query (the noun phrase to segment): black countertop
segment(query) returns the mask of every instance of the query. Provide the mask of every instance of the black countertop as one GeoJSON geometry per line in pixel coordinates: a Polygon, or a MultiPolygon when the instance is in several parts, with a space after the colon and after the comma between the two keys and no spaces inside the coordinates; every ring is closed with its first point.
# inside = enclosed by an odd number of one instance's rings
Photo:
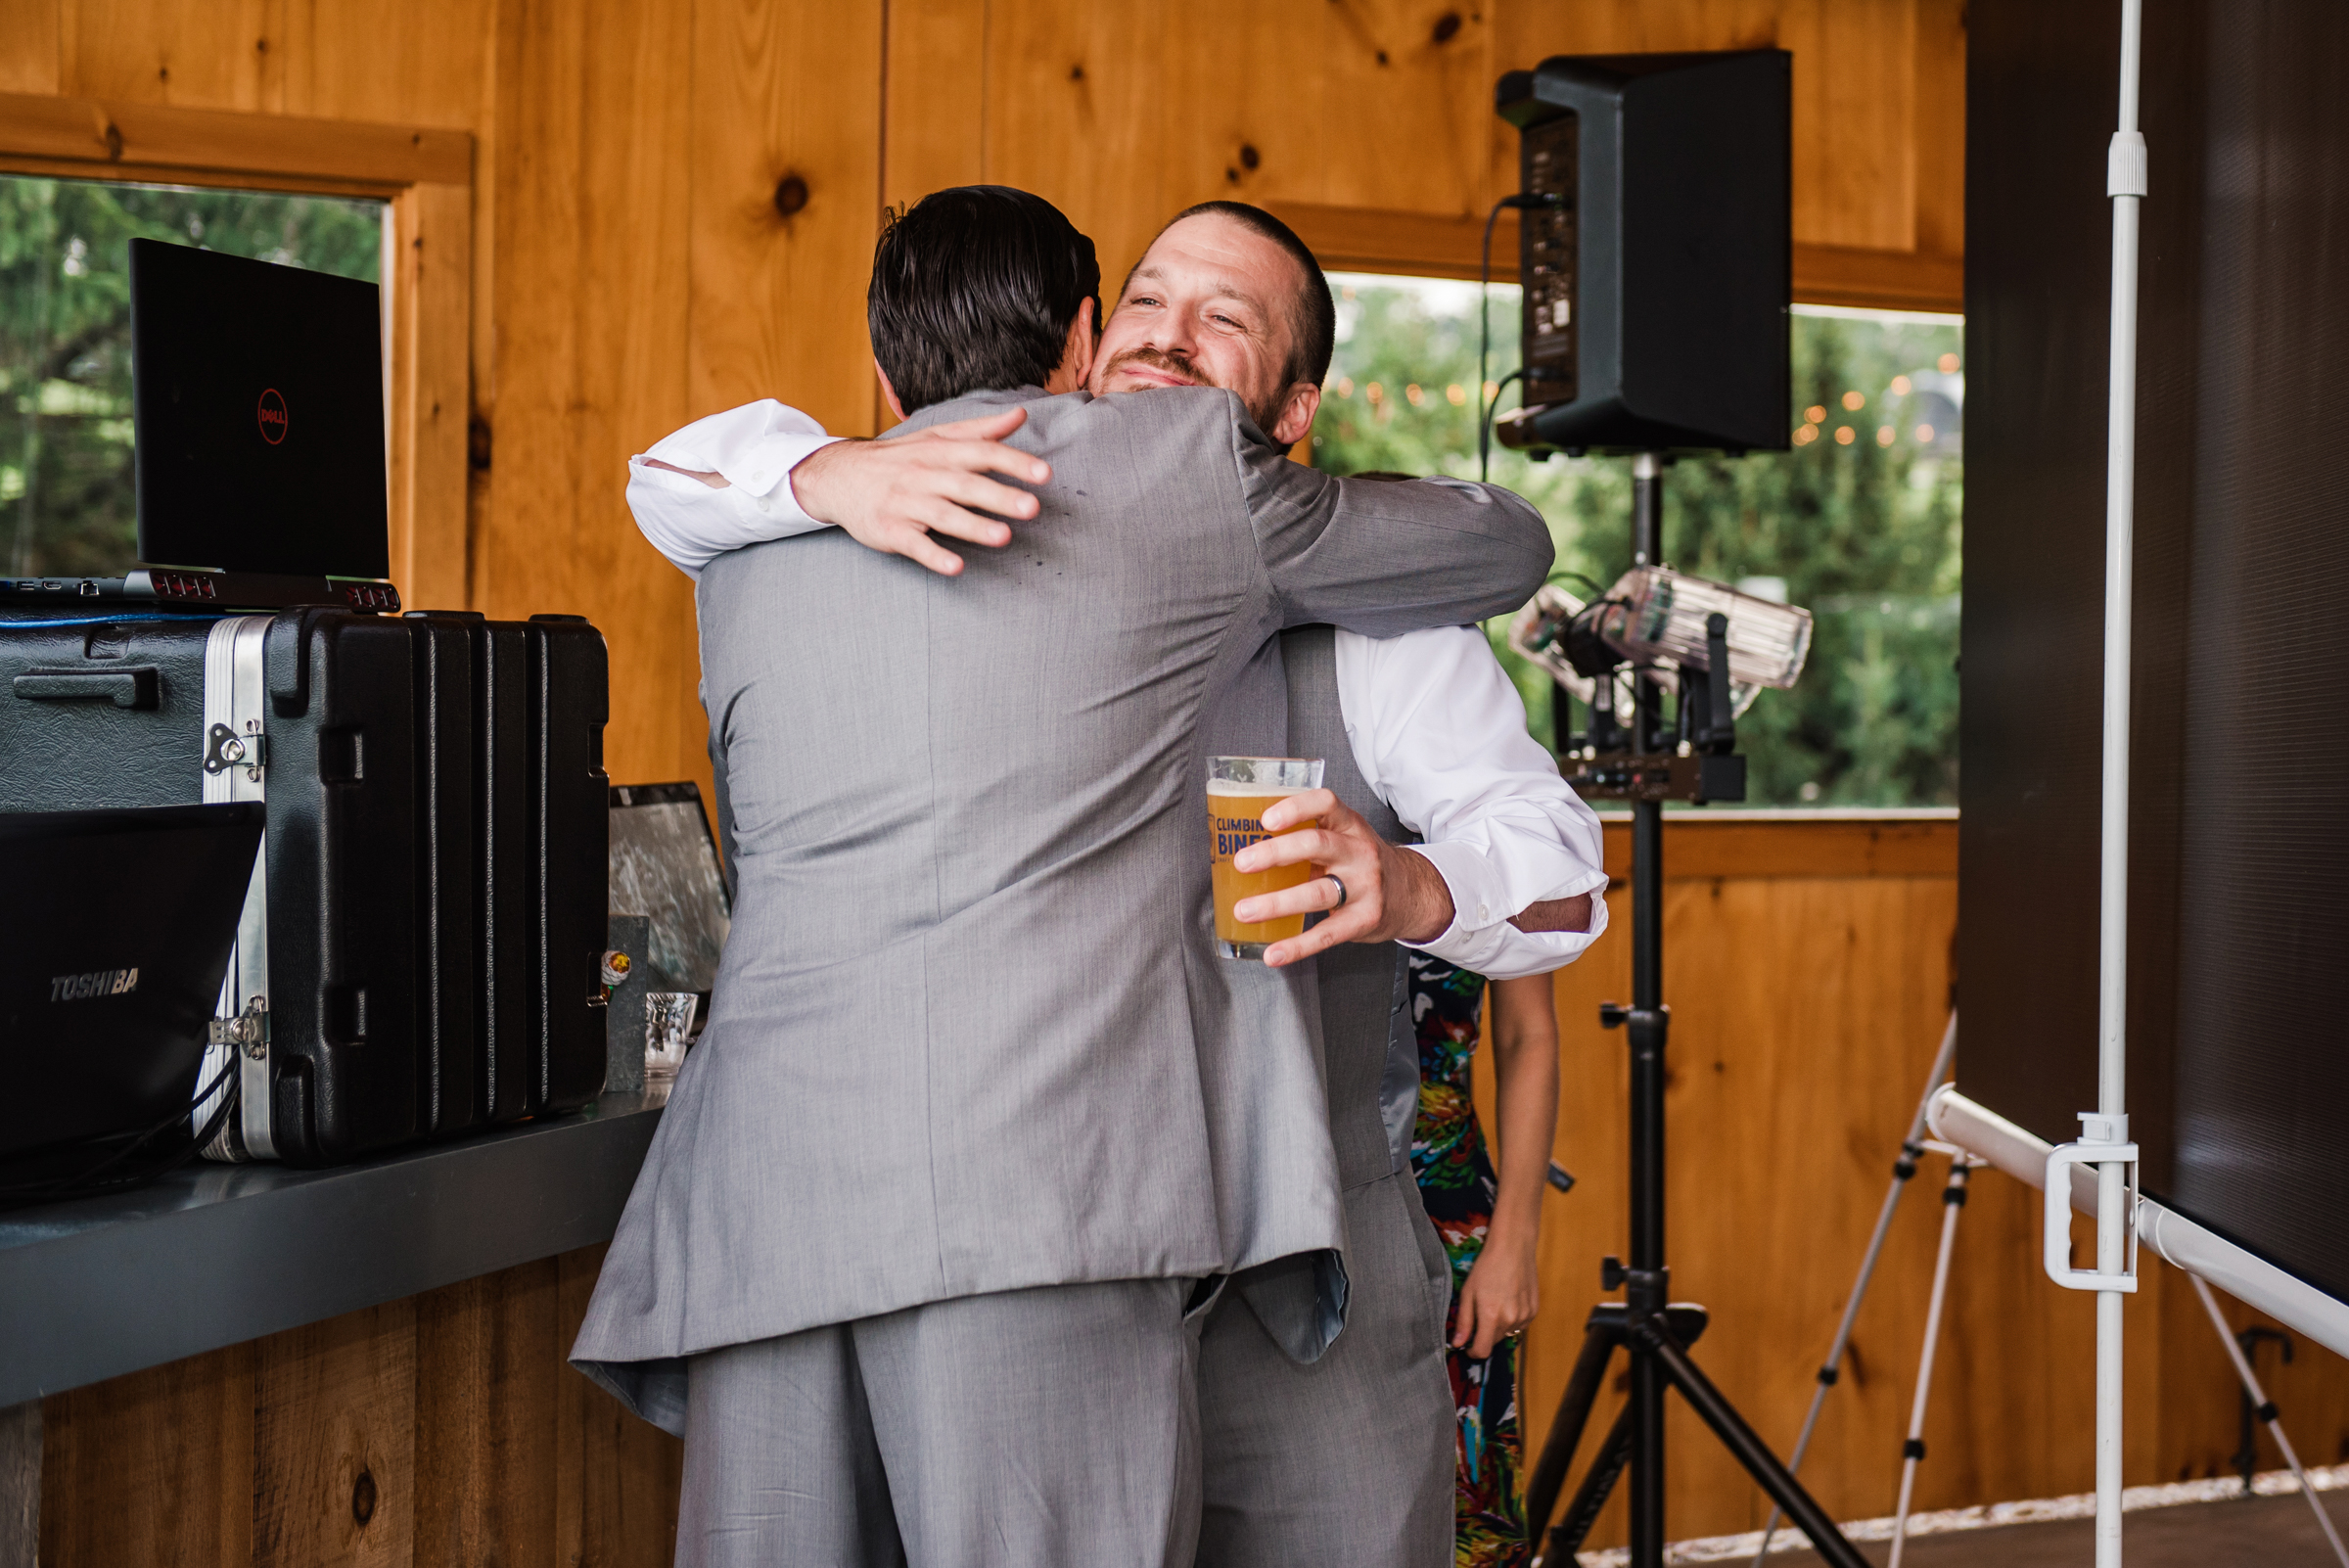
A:
{"type": "Polygon", "coordinates": [[[0,1407],[130,1372],[610,1239],[659,1121],[661,1098],[611,1092],[580,1113],[326,1170],[297,1171],[272,1164],[190,1165],[140,1190],[0,1214],[0,1407]]]}

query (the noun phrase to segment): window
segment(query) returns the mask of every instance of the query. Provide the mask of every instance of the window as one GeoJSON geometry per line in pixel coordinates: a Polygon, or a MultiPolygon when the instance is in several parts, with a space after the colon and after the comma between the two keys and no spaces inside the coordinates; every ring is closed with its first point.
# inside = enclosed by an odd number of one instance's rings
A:
{"type": "Polygon", "coordinates": [[[377,200],[0,175],[0,571],[10,576],[120,574],[135,554],[127,242],[134,237],[159,239],[380,282],[389,205],[377,200]]]}
{"type": "MultiPolygon", "coordinates": [[[[1961,551],[1963,340],[1959,318],[1796,306],[1792,325],[1791,451],[1679,461],[1666,472],[1664,527],[1665,558],[1677,567],[1811,608],[1817,623],[1804,677],[1792,691],[1764,693],[1739,724],[1752,806],[1955,806],[1958,780],[1958,644],[1961,551]]],[[[1338,344],[1312,440],[1313,461],[1327,470],[1477,473],[1478,289],[1473,283],[1337,273],[1338,344]]],[[[1496,445],[1490,476],[1541,507],[1558,543],[1557,574],[1609,584],[1629,566],[1630,464],[1621,458],[1529,460],[1496,445]]],[[[1518,291],[1493,287],[1488,388],[1517,364],[1518,291]]],[[[1526,698],[1533,732],[1551,735],[1551,682],[1504,647],[1505,618],[1487,628],[1526,698]]]]}

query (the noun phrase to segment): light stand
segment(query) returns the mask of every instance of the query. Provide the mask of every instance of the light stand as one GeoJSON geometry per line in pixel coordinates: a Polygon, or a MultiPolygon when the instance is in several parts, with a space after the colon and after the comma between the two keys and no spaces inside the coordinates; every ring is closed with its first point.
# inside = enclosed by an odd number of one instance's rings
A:
{"type": "MultiPolygon", "coordinates": [[[[1681,667],[1677,721],[1689,755],[1666,741],[1662,687],[1648,670],[1637,672],[1630,749],[1621,753],[1581,746],[1561,760],[1575,788],[1587,796],[1630,800],[1633,819],[1633,1005],[1601,1004],[1602,1026],[1625,1028],[1631,1050],[1630,1135],[1630,1263],[1608,1258],[1602,1265],[1602,1289],[1624,1289],[1624,1301],[1596,1305],[1587,1322],[1585,1340],[1527,1491],[1528,1533],[1539,1543],[1545,1529],[1617,1346],[1630,1355],[1630,1401],[1592,1461],[1565,1516],[1535,1560],[1567,1565],[1628,1463],[1632,1568],[1661,1568],[1665,1546],[1664,1393],[1676,1388],[1746,1470],[1835,1568],[1865,1568],[1865,1560],[1687,1354],[1708,1318],[1700,1306],[1668,1306],[1669,1271],[1665,1259],[1665,1056],[1670,1017],[1662,998],[1662,803],[1743,798],[1742,761],[1734,757],[1726,617],[1715,613],[1708,623],[1709,672],[1681,667]]],[[[1663,458],[1644,452],[1634,459],[1634,566],[1659,564],[1663,458]]]]}
{"type": "MultiPolygon", "coordinates": [[[[1927,1117],[1933,1093],[1950,1076],[1957,1040],[1957,1014],[1953,1011],[1913,1116],[1894,1164],[1891,1181],[1826,1356],[1815,1375],[1815,1390],[1788,1463],[1789,1471],[1800,1472],[1829,1390],[1839,1381],[1841,1366],[1861,1306],[1865,1299],[1899,1202],[1925,1149],[1927,1117]]],[[[1781,1516],[1774,1507],[1765,1526],[1762,1544],[1753,1561],[1756,1568],[1766,1563],[1781,1516]]]]}

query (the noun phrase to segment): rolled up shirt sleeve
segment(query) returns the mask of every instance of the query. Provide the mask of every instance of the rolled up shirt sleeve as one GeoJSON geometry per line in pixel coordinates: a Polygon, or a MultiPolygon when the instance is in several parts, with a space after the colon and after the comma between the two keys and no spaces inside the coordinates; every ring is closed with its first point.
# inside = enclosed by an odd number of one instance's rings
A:
{"type": "Polygon", "coordinates": [[[800,507],[787,479],[793,467],[833,439],[811,417],[772,399],[764,399],[692,422],[629,460],[628,503],[642,533],[667,559],[693,577],[714,558],[730,550],[824,528],[800,507]],[[688,475],[653,466],[652,459],[694,473],[717,473],[729,483],[714,488],[688,475]]]}
{"type": "Polygon", "coordinates": [[[1479,628],[1462,625],[1374,641],[1340,630],[1336,638],[1337,684],[1357,767],[1403,822],[1427,841],[1413,848],[1435,865],[1452,895],[1452,925],[1429,943],[1408,945],[1493,980],[1553,971],[1580,956],[1606,929],[1603,858],[1598,817],[1559,777],[1553,757],[1527,733],[1523,704],[1479,628]],[[1591,919],[1584,932],[1524,933],[1508,922],[1532,902],[1591,894],[1591,919]]]}

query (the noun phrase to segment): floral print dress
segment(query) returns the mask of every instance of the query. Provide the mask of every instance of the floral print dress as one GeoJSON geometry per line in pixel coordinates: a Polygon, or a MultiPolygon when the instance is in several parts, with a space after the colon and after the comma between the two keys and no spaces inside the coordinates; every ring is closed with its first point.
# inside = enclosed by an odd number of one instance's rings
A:
{"type": "MultiPolygon", "coordinates": [[[[1454,1305],[1447,1322],[1448,1337],[1456,1319],[1459,1293],[1484,1244],[1497,1198],[1497,1178],[1470,1095],[1470,1064],[1479,1037],[1486,983],[1482,977],[1416,951],[1409,959],[1410,997],[1419,1049],[1420,1094],[1412,1146],[1412,1165],[1425,1206],[1451,1261],[1454,1305]]],[[[1455,1522],[1455,1568],[1519,1568],[1530,1556],[1520,1485],[1522,1446],[1516,1404],[1519,1341],[1503,1338],[1487,1359],[1472,1358],[1463,1347],[1447,1350],[1458,1429],[1455,1522]]]]}

